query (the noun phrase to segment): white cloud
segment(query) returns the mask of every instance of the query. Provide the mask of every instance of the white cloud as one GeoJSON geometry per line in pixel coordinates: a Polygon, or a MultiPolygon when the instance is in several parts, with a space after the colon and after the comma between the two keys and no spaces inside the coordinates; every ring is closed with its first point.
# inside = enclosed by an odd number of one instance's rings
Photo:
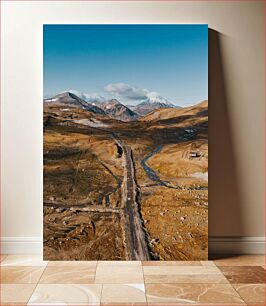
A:
{"type": "Polygon", "coordinates": [[[110,94],[111,94],[118,98],[122,98],[128,100],[143,100],[147,98],[147,94],[150,92],[146,89],[142,89],[136,88],[124,83],[117,83],[113,84],[109,84],[103,89],[110,94]]]}
{"type": "Polygon", "coordinates": [[[74,94],[80,98],[87,102],[102,102],[106,100],[105,97],[102,96],[96,93],[89,94],[85,93],[82,93],[76,90],[70,90],[68,91],[74,94]]]}
{"type": "Polygon", "coordinates": [[[96,93],[92,93],[94,94],[83,94],[84,98],[87,102],[102,102],[106,100],[104,96],[103,98],[103,96],[96,93]]]}
{"type": "Polygon", "coordinates": [[[143,89],[134,87],[124,83],[116,83],[112,84],[108,84],[104,89],[105,91],[119,99],[125,100],[126,101],[130,103],[138,102],[154,102],[169,103],[169,101],[165,98],[161,96],[158,92],[150,91],[147,89],[143,89]]]}

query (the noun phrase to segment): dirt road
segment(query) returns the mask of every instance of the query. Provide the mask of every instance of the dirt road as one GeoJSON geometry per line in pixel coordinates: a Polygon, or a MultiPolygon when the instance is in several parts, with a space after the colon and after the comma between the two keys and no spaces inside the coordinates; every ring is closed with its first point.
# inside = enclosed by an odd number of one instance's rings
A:
{"type": "Polygon", "coordinates": [[[123,196],[122,200],[123,204],[123,217],[125,225],[125,236],[126,248],[128,260],[149,260],[150,256],[145,235],[138,204],[136,198],[136,194],[137,186],[136,186],[134,169],[132,151],[130,147],[126,145],[123,141],[114,136],[117,143],[123,150],[125,171],[123,185],[123,196]]]}

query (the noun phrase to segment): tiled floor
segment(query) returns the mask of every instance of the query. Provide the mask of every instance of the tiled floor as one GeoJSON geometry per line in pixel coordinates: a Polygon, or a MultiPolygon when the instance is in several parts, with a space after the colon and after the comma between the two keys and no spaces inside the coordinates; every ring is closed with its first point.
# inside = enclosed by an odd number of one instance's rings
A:
{"type": "Polygon", "coordinates": [[[1,305],[75,305],[139,305],[160,306],[167,305],[171,306],[178,305],[235,305],[265,305],[265,256],[244,256],[230,257],[209,261],[181,262],[160,262],[156,261],[146,262],[113,262],[109,261],[99,262],[92,261],[82,262],[45,262],[39,255],[1,255],[1,305]]]}

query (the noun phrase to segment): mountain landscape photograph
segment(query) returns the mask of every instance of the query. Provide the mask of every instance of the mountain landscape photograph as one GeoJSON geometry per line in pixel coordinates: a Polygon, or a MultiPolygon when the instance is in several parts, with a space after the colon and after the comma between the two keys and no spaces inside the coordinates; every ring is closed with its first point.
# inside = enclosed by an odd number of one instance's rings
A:
{"type": "Polygon", "coordinates": [[[189,260],[207,260],[208,256],[208,25],[183,25],[43,25],[44,77],[43,122],[43,247],[45,260],[189,260]]]}

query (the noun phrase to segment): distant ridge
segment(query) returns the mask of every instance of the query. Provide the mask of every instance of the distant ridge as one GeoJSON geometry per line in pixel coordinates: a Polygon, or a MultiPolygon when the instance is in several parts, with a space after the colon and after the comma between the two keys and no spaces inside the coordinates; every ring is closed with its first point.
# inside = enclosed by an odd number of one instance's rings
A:
{"type": "Polygon", "coordinates": [[[139,120],[143,121],[156,121],[169,119],[181,116],[196,115],[199,117],[203,117],[207,116],[208,108],[208,102],[209,101],[205,100],[203,101],[190,107],[178,108],[174,108],[168,109],[164,108],[158,109],[153,110],[152,112],[144,116],[139,120]]]}
{"type": "Polygon", "coordinates": [[[166,108],[180,108],[171,103],[166,100],[161,100],[151,99],[149,98],[139,104],[135,106],[129,106],[131,110],[142,116],[146,115],[157,109],[166,108]]]}
{"type": "Polygon", "coordinates": [[[134,121],[139,119],[137,118],[141,117],[136,113],[130,109],[126,106],[121,103],[116,99],[112,99],[107,101],[99,103],[99,107],[106,112],[105,113],[107,114],[112,118],[123,121],[134,121]]]}

